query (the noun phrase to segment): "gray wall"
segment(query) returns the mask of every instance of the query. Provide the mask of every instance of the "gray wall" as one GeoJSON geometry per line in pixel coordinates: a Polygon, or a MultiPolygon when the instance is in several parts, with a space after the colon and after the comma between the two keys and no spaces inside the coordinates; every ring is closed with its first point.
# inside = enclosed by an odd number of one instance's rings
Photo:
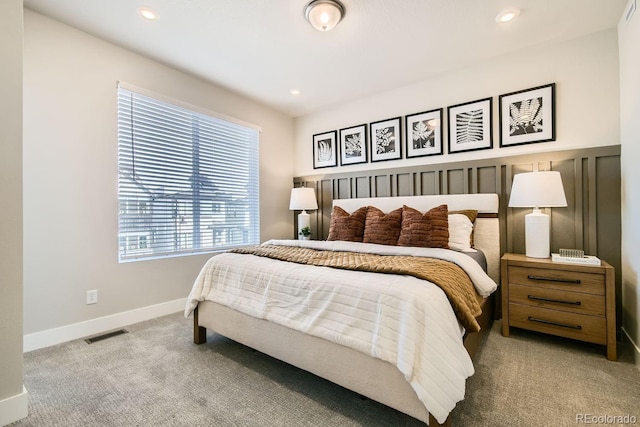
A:
{"type": "MultiPolygon", "coordinates": [[[[622,237],[623,326],[627,335],[635,344],[636,349],[640,348],[640,265],[638,250],[640,243],[640,223],[637,218],[640,207],[640,128],[637,123],[640,116],[640,55],[638,55],[638,47],[640,43],[640,14],[637,10],[628,22],[625,18],[633,1],[629,1],[618,27],[620,67],[620,106],[622,193],[623,206],[622,219],[623,239],[622,237]]],[[[640,369],[640,352],[636,352],[636,364],[640,369]]]]}
{"type": "MultiPolygon", "coordinates": [[[[447,107],[461,103],[493,96],[493,148],[430,157],[428,163],[446,163],[520,155],[543,151],[552,152],[620,144],[619,130],[619,80],[617,35],[614,27],[604,31],[564,41],[553,41],[494,58],[408,85],[382,92],[369,94],[361,99],[332,106],[296,119],[295,137],[296,147],[294,176],[304,176],[320,173],[313,170],[312,135],[320,133],[438,108],[444,108],[444,129],[447,130],[447,107]],[[499,147],[498,95],[556,82],[556,140],[552,142],[499,147]],[[597,110],[597,125],[585,125],[585,118],[593,115],[594,105],[597,110]]],[[[351,171],[419,166],[425,162],[424,158],[405,158],[400,160],[350,165],[323,169],[321,173],[340,173],[351,171]]],[[[443,132],[443,144],[447,145],[447,132],[443,132]]]]}
{"type": "Polygon", "coordinates": [[[518,173],[535,170],[555,170],[561,173],[568,204],[566,208],[545,209],[551,216],[552,251],[557,252],[560,247],[582,249],[588,254],[597,256],[613,265],[618,273],[616,279],[618,324],[620,324],[621,302],[621,282],[620,278],[621,246],[620,145],[542,153],[450,163],[308,176],[294,178],[294,186],[315,187],[320,210],[312,213],[311,221],[312,229],[321,231],[316,237],[326,239],[330,223],[331,203],[334,198],[348,198],[447,194],[496,193],[500,196],[501,240],[502,252],[524,253],[524,217],[531,209],[507,208],[513,176],[518,173]]]}
{"type": "MultiPolygon", "coordinates": [[[[2,0],[0,4],[0,55],[2,62],[0,69],[0,143],[0,203],[2,207],[0,217],[0,402],[23,393],[22,324],[22,148],[22,40],[23,36],[22,17],[22,0],[2,0]]],[[[5,421],[0,412],[0,425],[5,421]]]]}
{"type": "Polygon", "coordinates": [[[116,81],[122,81],[195,106],[242,120],[260,126],[261,239],[281,238],[288,234],[291,224],[288,200],[293,172],[293,118],[222,87],[203,81],[29,10],[25,8],[24,22],[24,331],[29,342],[35,333],[76,324],[86,325],[93,320],[178,300],[187,296],[198,271],[211,255],[206,254],[122,263],[118,263],[117,138],[116,81]],[[85,305],[86,290],[98,289],[98,304],[85,305]]]}

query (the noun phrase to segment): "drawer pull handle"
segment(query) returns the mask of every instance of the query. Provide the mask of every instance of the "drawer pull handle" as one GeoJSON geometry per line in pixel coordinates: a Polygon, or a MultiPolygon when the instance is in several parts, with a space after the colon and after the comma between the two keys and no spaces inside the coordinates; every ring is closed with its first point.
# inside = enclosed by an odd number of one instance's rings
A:
{"type": "Polygon", "coordinates": [[[538,297],[532,295],[528,295],[528,299],[546,302],[558,303],[563,304],[580,306],[582,302],[578,301],[567,301],[554,299],[538,297]]]}
{"type": "Polygon", "coordinates": [[[530,275],[529,274],[528,279],[532,280],[547,281],[556,282],[569,283],[578,284],[582,283],[580,279],[574,279],[552,278],[540,276],[536,276],[530,275]]]}
{"type": "Polygon", "coordinates": [[[545,320],[536,318],[529,316],[528,319],[529,321],[542,323],[551,325],[556,326],[558,326],[573,329],[580,330],[583,328],[579,325],[569,325],[561,323],[545,320]]]}

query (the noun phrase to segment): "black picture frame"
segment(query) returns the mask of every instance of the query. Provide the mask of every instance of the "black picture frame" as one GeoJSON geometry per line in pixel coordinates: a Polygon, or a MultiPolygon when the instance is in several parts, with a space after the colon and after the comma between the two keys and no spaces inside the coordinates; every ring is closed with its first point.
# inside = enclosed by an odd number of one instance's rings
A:
{"type": "Polygon", "coordinates": [[[490,97],[447,107],[447,112],[449,132],[448,133],[448,150],[449,154],[487,149],[493,148],[492,109],[492,98],[490,97]]]}
{"type": "Polygon", "coordinates": [[[543,142],[555,141],[556,137],[555,114],[555,83],[548,84],[505,94],[499,96],[499,113],[500,147],[504,147],[543,142]]]}
{"type": "Polygon", "coordinates": [[[411,158],[438,155],[443,155],[442,132],[442,124],[443,108],[426,111],[405,116],[405,127],[406,131],[405,144],[405,155],[407,159],[411,158]]]}
{"type": "Polygon", "coordinates": [[[373,122],[369,124],[370,138],[370,142],[371,162],[375,162],[402,159],[402,140],[401,117],[394,118],[373,122]]]}
{"type": "Polygon", "coordinates": [[[332,131],[316,134],[313,135],[313,168],[315,169],[327,167],[333,167],[337,166],[337,131],[332,131]]]}
{"type": "Polygon", "coordinates": [[[367,163],[367,125],[365,124],[344,128],[339,130],[340,150],[340,165],[349,165],[367,163]]]}

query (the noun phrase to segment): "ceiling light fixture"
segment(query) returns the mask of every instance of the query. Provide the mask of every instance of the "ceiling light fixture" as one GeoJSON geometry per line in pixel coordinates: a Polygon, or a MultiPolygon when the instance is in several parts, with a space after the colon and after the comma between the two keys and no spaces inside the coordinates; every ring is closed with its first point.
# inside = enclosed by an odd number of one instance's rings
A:
{"type": "Polygon", "coordinates": [[[337,25],[345,15],[345,7],[337,0],[312,0],[304,7],[304,16],[313,27],[320,31],[329,31],[337,25]]]}
{"type": "Polygon", "coordinates": [[[301,93],[301,91],[297,89],[291,89],[290,92],[292,95],[300,95],[301,93]]]}
{"type": "Polygon", "coordinates": [[[158,14],[152,9],[148,7],[142,7],[138,8],[138,13],[144,18],[148,20],[153,21],[158,19],[158,14]]]}
{"type": "Polygon", "coordinates": [[[505,23],[511,21],[517,17],[518,17],[520,13],[520,9],[514,8],[510,9],[507,9],[499,13],[495,18],[496,22],[501,23],[505,23]]]}

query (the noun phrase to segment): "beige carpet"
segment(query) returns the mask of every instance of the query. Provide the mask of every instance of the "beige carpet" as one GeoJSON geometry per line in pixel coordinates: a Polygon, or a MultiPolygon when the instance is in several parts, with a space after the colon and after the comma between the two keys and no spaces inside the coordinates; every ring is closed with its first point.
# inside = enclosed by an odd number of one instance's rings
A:
{"type": "MultiPolygon", "coordinates": [[[[219,336],[210,335],[208,344],[197,346],[191,343],[192,322],[176,314],[128,327],[129,333],[89,345],[80,340],[25,354],[25,385],[29,393],[29,416],[11,426],[350,426],[425,426],[418,421],[319,378],[219,336]]],[[[468,380],[467,398],[457,406],[452,415],[453,426],[576,426],[576,416],[636,416],[640,425],[640,372],[631,362],[631,349],[621,349],[619,362],[606,361],[602,347],[516,330],[507,338],[500,336],[500,322],[496,322],[476,359],[476,374],[468,380]]]]}

